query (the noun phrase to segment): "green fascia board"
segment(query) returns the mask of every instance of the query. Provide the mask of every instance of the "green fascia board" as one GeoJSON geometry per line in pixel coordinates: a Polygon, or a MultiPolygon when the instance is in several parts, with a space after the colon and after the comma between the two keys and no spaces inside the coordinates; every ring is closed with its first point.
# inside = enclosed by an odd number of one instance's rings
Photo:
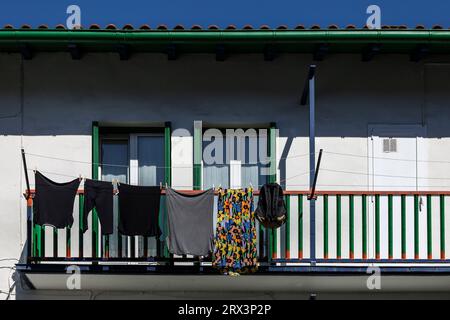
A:
{"type": "Polygon", "coordinates": [[[273,45],[278,52],[299,53],[313,52],[318,44],[329,44],[329,52],[346,53],[359,53],[369,44],[379,44],[381,52],[390,53],[402,53],[410,51],[417,45],[427,45],[431,52],[450,52],[450,30],[282,30],[198,30],[194,31],[178,30],[51,30],[22,30],[1,29],[0,34],[0,51],[19,52],[21,47],[26,43],[32,50],[41,51],[67,51],[67,45],[76,44],[87,51],[101,52],[116,51],[118,45],[123,44],[129,45],[133,51],[148,52],[166,52],[168,44],[174,44],[179,52],[206,53],[214,53],[218,44],[225,45],[228,52],[249,53],[262,53],[268,45],[273,45]]]}

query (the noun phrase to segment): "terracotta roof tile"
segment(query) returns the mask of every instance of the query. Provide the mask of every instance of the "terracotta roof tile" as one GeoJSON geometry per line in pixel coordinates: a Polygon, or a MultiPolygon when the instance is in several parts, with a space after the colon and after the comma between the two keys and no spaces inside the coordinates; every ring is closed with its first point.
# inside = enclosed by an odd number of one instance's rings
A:
{"type": "MultiPolygon", "coordinates": [[[[190,29],[180,24],[178,24],[171,28],[164,24],[161,24],[155,27],[155,29],[164,31],[169,30],[307,30],[305,29],[314,30],[340,30],[363,29],[368,29],[366,25],[358,26],[351,24],[347,25],[344,27],[340,27],[336,24],[331,24],[326,27],[315,24],[305,27],[302,23],[292,27],[285,25],[280,25],[272,27],[266,24],[264,24],[257,28],[250,24],[246,24],[241,27],[237,27],[235,24],[230,24],[226,26],[210,25],[205,28],[198,24],[194,24],[190,29]]],[[[99,30],[103,29],[108,30],[150,30],[153,28],[148,24],[142,24],[139,28],[135,28],[132,24],[126,24],[120,29],[114,24],[108,24],[103,28],[98,24],[93,23],[87,29],[94,30],[99,30]]],[[[19,29],[67,29],[63,24],[59,24],[54,27],[45,24],[41,24],[36,27],[28,24],[24,24],[19,29]]],[[[382,25],[382,29],[403,30],[408,28],[408,26],[404,24],[399,25],[382,25]]],[[[421,30],[431,29],[422,24],[419,24],[409,29],[421,30]]],[[[434,25],[430,28],[437,31],[446,28],[448,28],[441,25],[434,25]]],[[[12,24],[6,24],[2,29],[17,29],[12,24]]]]}
{"type": "Polygon", "coordinates": [[[121,28],[124,30],[134,30],[134,28],[132,24],[126,24],[121,28]]]}

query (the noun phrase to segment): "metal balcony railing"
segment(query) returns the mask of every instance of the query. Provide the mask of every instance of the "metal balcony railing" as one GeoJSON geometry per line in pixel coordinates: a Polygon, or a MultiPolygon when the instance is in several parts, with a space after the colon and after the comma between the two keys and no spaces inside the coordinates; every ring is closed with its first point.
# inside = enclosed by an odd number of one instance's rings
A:
{"type": "MultiPolygon", "coordinates": [[[[265,230],[258,224],[258,246],[260,262],[269,264],[303,262],[354,263],[358,262],[421,263],[450,263],[446,249],[446,243],[450,241],[450,236],[446,230],[446,210],[450,192],[438,191],[427,192],[377,191],[373,192],[357,191],[317,191],[315,226],[315,239],[310,238],[310,221],[307,191],[285,191],[285,198],[288,211],[288,218],[285,225],[275,230],[265,230]],[[311,241],[315,241],[315,252],[311,255],[310,248],[311,241]]],[[[116,234],[102,237],[97,216],[94,211],[91,215],[89,230],[85,234],[80,230],[84,214],[83,209],[84,193],[80,190],[75,204],[74,225],[64,230],[32,224],[33,198],[27,199],[28,217],[28,235],[29,239],[28,260],[31,264],[47,261],[149,261],[167,263],[193,257],[175,257],[169,254],[165,241],[140,237],[127,237],[116,234]]],[[[211,261],[209,257],[203,257],[202,261],[211,261]]],[[[166,208],[161,205],[161,216],[166,208]]],[[[182,191],[194,193],[203,191],[182,191]]],[[[162,198],[166,193],[162,189],[162,198]]]]}

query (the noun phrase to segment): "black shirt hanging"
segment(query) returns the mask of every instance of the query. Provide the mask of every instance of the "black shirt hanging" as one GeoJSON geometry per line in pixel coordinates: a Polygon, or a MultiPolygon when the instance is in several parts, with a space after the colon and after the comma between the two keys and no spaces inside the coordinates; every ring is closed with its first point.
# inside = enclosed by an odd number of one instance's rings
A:
{"type": "Polygon", "coordinates": [[[40,173],[41,172],[35,171],[35,194],[33,202],[33,222],[40,225],[50,225],[59,228],[64,228],[72,226],[73,222],[73,212],[74,202],[80,182],[78,178],[69,182],[63,183],[58,183],[51,180],[40,173]]]}
{"type": "Polygon", "coordinates": [[[143,236],[158,236],[161,234],[158,223],[160,204],[160,196],[161,192],[160,187],[138,186],[123,184],[118,185],[119,195],[119,232],[124,235],[130,236],[134,236],[138,235],[143,236]]]}

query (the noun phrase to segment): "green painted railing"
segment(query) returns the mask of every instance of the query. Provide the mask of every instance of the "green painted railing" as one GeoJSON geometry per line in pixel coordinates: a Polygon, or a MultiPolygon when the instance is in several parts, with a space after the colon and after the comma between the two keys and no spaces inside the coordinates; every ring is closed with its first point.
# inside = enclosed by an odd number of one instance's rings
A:
{"type": "MultiPolygon", "coordinates": [[[[399,261],[434,260],[447,261],[446,243],[450,238],[446,233],[446,207],[450,205],[446,200],[450,196],[450,192],[444,191],[413,192],[405,191],[380,191],[372,192],[350,191],[317,191],[316,228],[316,259],[349,261],[356,260],[388,260],[399,261]]],[[[64,233],[61,238],[52,227],[32,226],[31,253],[33,262],[45,258],[77,258],[98,259],[121,258],[126,259],[151,257],[148,239],[142,242],[144,247],[134,250],[134,242],[130,240],[131,250],[124,248],[120,237],[113,253],[110,243],[101,243],[101,238],[92,230],[83,234],[83,208],[84,198],[83,191],[78,192],[78,211],[73,213],[79,224],[79,228],[69,228],[58,230],[64,233]],[[61,253],[61,248],[65,248],[65,255],[61,253]]],[[[261,242],[267,234],[266,242],[258,246],[260,250],[264,249],[267,255],[261,254],[261,261],[296,260],[308,260],[310,255],[309,248],[309,208],[306,191],[285,191],[285,200],[288,216],[285,224],[280,228],[272,230],[265,230],[259,226],[261,242]]],[[[156,258],[169,258],[166,243],[161,243],[156,258]]],[[[28,201],[29,210],[32,210],[32,201],[28,201]]],[[[183,192],[197,193],[203,191],[197,190],[183,192]]]]}

